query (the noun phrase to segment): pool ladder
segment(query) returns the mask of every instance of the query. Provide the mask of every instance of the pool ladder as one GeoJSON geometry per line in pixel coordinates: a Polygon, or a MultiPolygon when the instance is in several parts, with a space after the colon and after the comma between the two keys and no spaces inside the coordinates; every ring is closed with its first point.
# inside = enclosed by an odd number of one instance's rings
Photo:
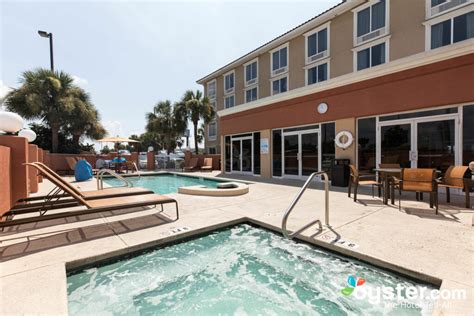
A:
{"type": "Polygon", "coordinates": [[[105,174],[106,174],[110,175],[123,182],[124,183],[123,187],[133,187],[133,184],[129,181],[112,170],[110,169],[102,169],[100,170],[99,170],[96,176],[97,180],[97,189],[99,190],[103,190],[103,178],[105,174]]]}
{"type": "Polygon", "coordinates": [[[323,171],[315,172],[310,175],[301,189],[295,197],[286,211],[283,217],[282,222],[282,232],[285,237],[289,239],[293,238],[297,235],[314,225],[318,223],[321,228],[321,220],[319,219],[313,221],[305,225],[299,229],[291,233],[287,229],[287,224],[288,218],[290,214],[300,199],[303,194],[309,186],[314,178],[322,175],[324,179],[325,191],[325,225],[329,227],[329,185],[327,173],[323,171]]]}

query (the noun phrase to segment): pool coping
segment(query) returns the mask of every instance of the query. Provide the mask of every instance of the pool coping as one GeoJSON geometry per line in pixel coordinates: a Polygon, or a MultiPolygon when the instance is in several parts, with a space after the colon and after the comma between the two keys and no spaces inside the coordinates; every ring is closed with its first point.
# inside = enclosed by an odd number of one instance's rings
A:
{"type": "MultiPolygon", "coordinates": [[[[282,234],[281,229],[277,227],[267,223],[247,217],[240,218],[178,233],[143,243],[89,257],[66,262],[64,264],[66,275],[97,265],[105,264],[108,262],[117,260],[142,253],[157,247],[164,247],[183,242],[206,235],[215,231],[232,227],[243,224],[247,224],[269,230],[278,234],[282,234]]],[[[362,262],[390,272],[405,278],[410,279],[419,283],[429,284],[440,289],[443,287],[443,280],[425,273],[402,267],[384,260],[371,256],[365,255],[361,253],[326,242],[301,235],[297,235],[293,240],[299,242],[312,246],[321,248],[337,255],[362,262]]]]}

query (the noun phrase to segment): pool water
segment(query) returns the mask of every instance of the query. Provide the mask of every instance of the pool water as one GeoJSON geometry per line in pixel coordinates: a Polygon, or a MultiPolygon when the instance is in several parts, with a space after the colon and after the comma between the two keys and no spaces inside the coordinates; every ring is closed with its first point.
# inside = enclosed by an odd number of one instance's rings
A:
{"type": "MultiPolygon", "coordinates": [[[[164,175],[133,177],[126,177],[132,183],[134,187],[140,187],[152,190],[154,192],[160,194],[177,193],[179,187],[202,185],[211,188],[217,188],[217,184],[221,183],[221,181],[216,181],[203,178],[183,176],[172,174],[162,174],[164,175]]],[[[123,185],[123,182],[114,178],[104,178],[104,181],[111,186],[118,186],[123,185]]]]}
{"type": "Polygon", "coordinates": [[[411,286],[419,288],[425,286],[369,265],[314,248],[308,245],[287,240],[272,232],[244,224],[189,241],[150,251],[119,261],[69,274],[67,278],[69,313],[73,315],[95,315],[99,314],[132,315],[314,315],[322,314],[333,315],[432,315],[432,302],[422,300],[405,302],[410,304],[374,304],[365,299],[357,299],[354,294],[346,296],[340,292],[347,284],[348,275],[352,275],[366,279],[363,287],[375,288],[383,286],[394,288],[399,284],[404,288],[411,286]]]}

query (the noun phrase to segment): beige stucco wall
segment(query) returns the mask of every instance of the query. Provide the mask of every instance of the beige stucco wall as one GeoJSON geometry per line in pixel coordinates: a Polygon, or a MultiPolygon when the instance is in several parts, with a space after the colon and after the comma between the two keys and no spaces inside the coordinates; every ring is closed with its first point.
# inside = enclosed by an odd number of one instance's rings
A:
{"type": "Polygon", "coordinates": [[[336,159],[350,159],[351,164],[355,164],[356,158],[356,139],[355,141],[356,133],[356,118],[348,118],[346,119],[336,120],[335,123],[336,135],[341,131],[347,131],[351,132],[354,138],[353,144],[348,148],[344,150],[336,146],[336,159]]]}
{"type": "Polygon", "coordinates": [[[269,141],[269,153],[267,154],[260,154],[261,168],[261,177],[264,178],[271,178],[271,155],[272,151],[271,144],[271,130],[267,129],[269,130],[264,130],[260,131],[260,138],[262,139],[267,138],[269,141]]]}
{"type": "Polygon", "coordinates": [[[418,53],[425,51],[425,28],[422,24],[425,20],[425,6],[426,4],[424,0],[392,0],[390,3],[390,31],[391,35],[390,42],[390,60],[394,60],[418,53]]]}
{"type": "Polygon", "coordinates": [[[259,98],[263,98],[269,96],[270,96],[270,80],[269,82],[270,76],[270,55],[269,53],[265,53],[261,55],[260,54],[258,61],[258,75],[259,83],[258,94],[259,98]]]}
{"type": "Polygon", "coordinates": [[[305,66],[305,36],[298,36],[289,42],[289,89],[294,89],[305,86],[305,75],[303,67],[305,66]]]}
{"type": "Polygon", "coordinates": [[[234,76],[235,82],[235,90],[234,88],[235,94],[235,105],[243,104],[244,102],[244,69],[243,65],[239,66],[235,69],[235,78],[234,76]]]}
{"type": "Polygon", "coordinates": [[[353,54],[352,50],[353,46],[353,13],[349,11],[341,15],[334,18],[330,24],[330,56],[331,60],[330,65],[330,78],[332,78],[353,72],[353,54]]]}

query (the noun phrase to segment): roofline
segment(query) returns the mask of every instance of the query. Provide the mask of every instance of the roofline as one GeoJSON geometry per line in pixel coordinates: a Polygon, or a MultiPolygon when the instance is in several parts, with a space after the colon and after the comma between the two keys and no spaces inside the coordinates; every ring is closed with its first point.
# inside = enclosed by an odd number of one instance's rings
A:
{"type": "Polygon", "coordinates": [[[454,47],[452,45],[423,52],[403,58],[375,67],[356,72],[352,72],[345,75],[339,76],[317,84],[316,85],[304,86],[284,93],[266,97],[252,102],[239,105],[226,109],[219,110],[217,114],[219,118],[271,105],[275,103],[300,97],[344,86],[398,72],[454,58],[474,53],[474,38],[457,43],[454,47]]]}
{"type": "Polygon", "coordinates": [[[314,28],[351,9],[365,2],[367,0],[343,0],[340,3],[330,8],[318,15],[292,29],[268,42],[248,53],[227,64],[215,71],[196,81],[199,84],[203,84],[207,81],[216,77],[222,73],[227,71],[270,50],[270,49],[282,44],[297,36],[301,35],[314,28]]]}

